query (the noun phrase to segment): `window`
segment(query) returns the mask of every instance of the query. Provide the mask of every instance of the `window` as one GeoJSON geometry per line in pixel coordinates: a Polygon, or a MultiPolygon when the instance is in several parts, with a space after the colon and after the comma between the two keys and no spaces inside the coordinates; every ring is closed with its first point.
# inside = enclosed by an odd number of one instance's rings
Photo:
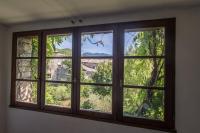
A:
{"type": "Polygon", "coordinates": [[[39,98],[39,82],[40,84],[39,77],[39,67],[40,63],[39,60],[40,52],[39,54],[40,37],[39,33],[35,32],[34,34],[30,34],[25,36],[22,34],[20,35],[14,40],[15,44],[14,48],[16,52],[13,53],[16,53],[16,59],[13,61],[14,69],[13,68],[15,81],[13,82],[13,86],[15,86],[15,88],[13,92],[13,94],[15,97],[16,104],[22,105],[31,105],[35,106],[38,104],[39,98]]]}
{"type": "Polygon", "coordinates": [[[174,64],[175,46],[175,19],[163,19],[157,20],[111,24],[47,30],[23,32],[18,32],[13,34],[13,54],[11,104],[12,107],[35,110],[43,112],[58,113],[72,116],[116,123],[130,125],[167,131],[175,131],[174,116],[174,84],[175,80],[174,76],[175,70],[174,64]]]}
{"type": "Polygon", "coordinates": [[[44,44],[46,44],[42,47],[46,50],[44,52],[45,54],[43,58],[45,65],[44,63],[45,78],[45,83],[41,83],[45,86],[44,88],[45,92],[44,97],[45,101],[44,108],[47,110],[51,110],[52,108],[57,109],[63,110],[71,109],[72,79],[72,75],[73,71],[72,66],[72,39],[73,37],[72,32],[64,31],[57,31],[56,33],[48,32],[44,32],[45,41],[44,44]]]}
{"type": "Polygon", "coordinates": [[[110,31],[103,31],[85,32],[81,32],[81,54],[80,61],[81,65],[80,72],[80,111],[82,112],[86,111],[99,112],[110,114],[112,113],[112,88],[113,77],[112,73],[113,61],[113,32],[112,30],[110,31]]]}

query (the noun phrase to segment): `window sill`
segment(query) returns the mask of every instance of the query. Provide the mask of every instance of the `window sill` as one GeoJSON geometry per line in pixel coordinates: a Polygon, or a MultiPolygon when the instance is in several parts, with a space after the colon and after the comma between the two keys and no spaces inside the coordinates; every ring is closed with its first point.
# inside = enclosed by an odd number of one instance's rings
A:
{"type": "Polygon", "coordinates": [[[156,127],[151,125],[143,124],[128,122],[114,120],[112,119],[100,118],[94,117],[96,118],[86,115],[78,114],[63,112],[56,111],[43,109],[34,108],[30,107],[26,107],[17,105],[11,105],[8,107],[16,109],[21,109],[25,110],[34,111],[45,113],[53,114],[58,115],[70,116],[71,117],[81,118],[85,119],[98,121],[110,123],[121,125],[136,127],[142,128],[149,129],[157,130],[171,133],[177,133],[176,129],[164,128],[156,127]]]}

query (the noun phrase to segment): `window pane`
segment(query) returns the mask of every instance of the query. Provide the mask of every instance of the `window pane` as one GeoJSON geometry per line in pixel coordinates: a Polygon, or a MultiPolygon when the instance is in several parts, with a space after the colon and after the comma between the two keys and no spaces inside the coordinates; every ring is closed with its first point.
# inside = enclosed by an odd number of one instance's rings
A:
{"type": "Polygon", "coordinates": [[[81,82],[99,83],[112,83],[112,60],[110,59],[81,59],[81,82]]]}
{"type": "Polygon", "coordinates": [[[71,84],[55,83],[46,83],[45,98],[45,104],[48,105],[58,106],[62,107],[71,108],[71,84]]]}
{"type": "Polygon", "coordinates": [[[37,82],[21,81],[17,81],[16,84],[16,101],[28,103],[32,103],[36,104],[37,102],[37,82]]]}
{"type": "Polygon", "coordinates": [[[124,84],[127,85],[145,86],[152,86],[163,87],[164,85],[164,59],[125,59],[124,64],[124,84]]]}
{"type": "Polygon", "coordinates": [[[38,60],[36,59],[17,59],[16,62],[16,75],[17,79],[31,79],[36,80],[38,76],[38,60]]]}
{"type": "Polygon", "coordinates": [[[160,90],[148,90],[132,88],[124,88],[124,93],[123,108],[123,112],[124,116],[133,117],[150,119],[159,120],[164,120],[164,91],[160,90]]]}
{"type": "Polygon", "coordinates": [[[47,80],[60,81],[71,81],[72,75],[72,60],[70,59],[47,59],[46,62],[47,63],[46,68],[46,78],[47,80]]]}
{"type": "Polygon", "coordinates": [[[38,46],[39,42],[38,40],[38,36],[27,36],[25,37],[18,37],[17,40],[17,57],[38,57],[38,46]]]}
{"type": "Polygon", "coordinates": [[[165,39],[165,33],[164,28],[153,28],[155,29],[150,29],[139,31],[133,30],[131,29],[125,30],[125,37],[124,44],[125,46],[124,51],[124,55],[127,56],[159,56],[164,55],[165,39]]]}
{"type": "Polygon", "coordinates": [[[47,57],[57,57],[72,56],[72,34],[56,34],[52,35],[48,35],[47,37],[46,54],[47,57]]]}
{"type": "Polygon", "coordinates": [[[101,86],[81,85],[80,92],[80,109],[82,110],[86,110],[98,112],[111,113],[112,111],[112,88],[108,86],[101,86]]]}
{"type": "Polygon", "coordinates": [[[105,32],[90,32],[82,33],[81,38],[81,56],[87,57],[94,56],[112,56],[113,50],[113,32],[111,31],[107,31],[105,32]]]}

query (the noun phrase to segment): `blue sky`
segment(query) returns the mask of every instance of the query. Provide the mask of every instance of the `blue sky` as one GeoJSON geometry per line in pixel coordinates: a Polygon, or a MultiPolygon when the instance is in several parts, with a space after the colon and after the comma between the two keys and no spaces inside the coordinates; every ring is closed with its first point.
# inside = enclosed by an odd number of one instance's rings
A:
{"type": "Polygon", "coordinates": [[[94,42],[97,42],[102,40],[104,45],[104,46],[100,44],[97,46],[96,44],[92,44],[88,41],[90,40],[85,39],[87,40],[83,41],[83,35],[82,37],[82,41],[81,54],[86,53],[104,53],[110,55],[112,55],[113,51],[113,33],[107,33],[105,34],[95,34],[94,38],[91,38],[90,36],[86,36],[88,37],[94,42]]]}
{"type": "MultiPolygon", "coordinates": [[[[104,53],[112,56],[113,50],[113,33],[107,33],[105,34],[94,34],[96,35],[92,38],[90,39],[94,42],[96,42],[102,40],[104,45],[104,46],[100,44],[100,45],[91,44],[87,39],[84,42],[83,39],[83,35],[82,37],[82,41],[81,54],[86,53],[104,53]]],[[[59,45],[56,45],[56,48],[59,49],[63,49],[67,48],[72,49],[72,36],[70,36],[66,38],[63,38],[63,42],[59,45]]],[[[137,33],[138,32],[125,32],[125,52],[129,46],[132,45],[132,41],[134,37],[137,33]]],[[[87,37],[87,34],[86,35],[87,37]]]]}
{"type": "Polygon", "coordinates": [[[67,48],[72,49],[72,36],[71,35],[65,38],[63,38],[63,42],[59,45],[54,46],[58,49],[66,49],[67,48]]]}

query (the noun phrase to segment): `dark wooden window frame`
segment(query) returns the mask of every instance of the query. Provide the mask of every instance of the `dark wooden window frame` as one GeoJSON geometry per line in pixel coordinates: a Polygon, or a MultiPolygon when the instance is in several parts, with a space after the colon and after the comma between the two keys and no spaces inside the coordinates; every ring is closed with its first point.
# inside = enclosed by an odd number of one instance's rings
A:
{"type": "MultiPolygon", "coordinates": [[[[176,132],[175,127],[175,18],[170,18],[168,19],[148,20],[142,21],[107,24],[87,26],[57,29],[41,30],[34,31],[16,32],[13,33],[12,61],[12,70],[11,93],[11,100],[10,107],[18,108],[37,111],[71,116],[95,120],[140,127],[153,129],[171,132],[176,132]],[[134,118],[123,116],[123,87],[129,87],[134,88],[138,87],[142,89],[163,89],[159,87],[133,86],[127,86],[123,85],[123,76],[123,68],[124,58],[165,58],[165,80],[166,80],[164,89],[165,93],[165,107],[164,121],[144,119],[142,118],[134,118]],[[46,49],[45,45],[46,41],[46,36],[50,34],[63,34],[66,33],[72,33],[72,57],[54,57],[57,58],[63,58],[72,59],[72,82],[64,82],[72,85],[71,102],[71,109],[60,107],[49,106],[45,105],[45,81],[46,49]],[[33,104],[20,102],[16,101],[15,93],[16,93],[15,85],[17,80],[16,77],[16,59],[20,58],[22,57],[16,57],[17,39],[19,37],[28,36],[37,35],[39,39],[38,58],[36,57],[38,60],[38,79],[33,82],[38,82],[37,104],[33,104]],[[124,36],[124,29],[135,29],[152,28],[155,27],[165,27],[165,56],[139,56],[125,57],[123,54],[124,44],[123,40],[124,36]],[[108,86],[112,86],[112,114],[103,113],[81,110],[80,109],[80,85],[93,85],[108,86]],[[101,32],[113,30],[113,56],[105,57],[81,57],[81,32],[93,32],[97,31],[101,32]],[[112,59],[113,64],[112,69],[112,84],[83,83],[80,82],[80,60],[83,58],[112,59]]],[[[32,59],[31,57],[23,57],[23,60],[27,58],[32,59]]],[[[19,80],[22,81],[31,81],[33,80],[19,80]]]]}

